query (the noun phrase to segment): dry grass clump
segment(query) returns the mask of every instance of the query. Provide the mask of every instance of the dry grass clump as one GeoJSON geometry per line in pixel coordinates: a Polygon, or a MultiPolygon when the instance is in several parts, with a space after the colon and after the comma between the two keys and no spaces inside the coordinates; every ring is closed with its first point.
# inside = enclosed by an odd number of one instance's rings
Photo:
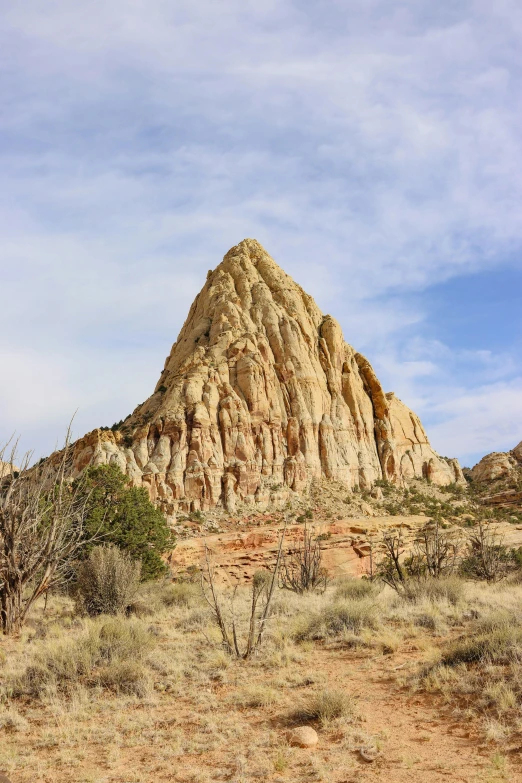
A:
{"type": "Polygon", "coordinates": [[[460,603],[464,599],[466,586],[463,580],[456,576],[452,575],[447,577],[416,579],[411,579],[407,581],[404,591],[404,597],[410,601],[417,603],[427,599],[432,602],[437,603],[441,601],[445,601],[454,606],[460,603]]]}
{"type": "Polygon", "coordinates": [[[457,702],[463,708],[485,716],[488,734],[494,724],[499,731],[498,723],[491,724],[492,717],[501,718],[509,724],[502,726],[502,732],[509,733],[509,726],[516,726],[520,719],[520,705],[522,701],[522,679],[519,666],[522,661],[522,629],[519,616],[507,612],[493,615],[473,624],[465,636],[447,644],[443,651],[439,662],[425,671],[420,683],[427,690],[441,693],[449,703],[457,702]]]}
{"type": "Polygon", "coordinates": [[[294,720],[299,721],[319,721],[323,724],[338,718],[354,718],[356,714],[355,702],[351,696],[344,691],[332,689],[325,689],[312,695],[293,715],[294,720]]]}
{"type": "Polygon", "coordinates": [[[368,598],[375,598],[382,589],[382,585],[364,578],[359,579],[353,578],[346,578],[339,582],[335,594],[336,600],[360,600],[368,598]]]}
{"type": "Polygon", "coordinates": [[[270,706],[278,701],[278,692],[272,687],[262,684],[253,684],[246,687],[238,693],[234,695],[234,701],[238,706],[254,708],[270,706]]]}
{"type": "Polygon", "coordinates": [[[347,633],[358,636],[364,628],[375,628],[377,624],[377,606],[370,600],[352,599],[327,605],[308,619],[305,619],[295,633],[295,637],[297,641],[326,639],[330,637],[337,637],[347,633]]]}
{"type": "Polygon", "coordinates": [[[145,617],[177,608],[190,609],[202,603],[203,599],[200,587],[192,583],[185,582],[173,583],[166,581],[155,582],[151,581],[141,584],[135,597],[128,608],[128,612],[139,617],[145,617]]]}
{"type": "Polygon", "coordinates": [[[484,620],[476,625],[473,634],[450,644],[443,653],[441,661],[443,665],[453,666],[462,663],[486,663],[505,664],[522,661],[522,628],[519,617],[507,614],[502,616],[493,616],[484,620]]]}
{"type": "Polygon", "coordinates": [[[32,661],[13,685],[14,695],[27,695],[38,698],[55,693],[70,695],[79,687],[103,687],[117,693],[144,695],[148,686],[148,676],[143,664],[146,655],[153,645],[153,636],[139,620],[118,618],[101,618],[94,621],[86,621],[72,638],[59,637],[45,642],[35,653],[32,661]]]}
{"type": "Polygon", "coordinates": [[[200,586],[192,583],[184,582],[180,582],[166,585],[161,594],[161,600],[165,607],[169,608],[175,606],[190,608],[203,601],[202,593],[200,586]]]}
{"type": "Polygon", "coordinates": [[[12,706],[2,706],[0,709],[0,730],[3,729],[8,732],[26,731],[29,725],[27,720],[12,706]]]}

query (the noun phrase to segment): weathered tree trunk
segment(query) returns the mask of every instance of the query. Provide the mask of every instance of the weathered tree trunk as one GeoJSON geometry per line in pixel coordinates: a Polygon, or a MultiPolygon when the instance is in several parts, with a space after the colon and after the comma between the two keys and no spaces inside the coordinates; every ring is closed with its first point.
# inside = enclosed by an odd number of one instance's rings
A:
{"type": "Polygon", "coordinates": [[[22,600],[23,586],[18,582],[13,584],[4,584],[0,590],[0,627],[3,634],[8,635],[16,633],[20,630],[22,618],[22,600]]]}

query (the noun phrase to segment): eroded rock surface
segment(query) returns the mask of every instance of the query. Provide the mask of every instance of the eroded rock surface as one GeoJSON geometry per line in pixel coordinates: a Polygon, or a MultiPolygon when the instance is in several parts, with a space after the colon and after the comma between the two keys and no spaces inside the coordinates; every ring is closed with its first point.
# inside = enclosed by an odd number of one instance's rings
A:
{"type": "Polygon", "coordinates": [[[232,512],[238,503],[265,508],[284,503],[292,493],[304,492],[313,478],[324,477],[342,482],[349,488],[369,489],[381,477],[398,484],[412,477],[425,477],[440,485],[464,481],[458,461],[441,459],[432,449],[418,417],[392,393],[385,394],[368,360],[346,343],[337,320],[321,313],[313,299],[276,264],[258,242],[249,238],[230,250],[216,269],[208,273],[206,283],[194,303],[166,362],[153,395],[126,419],[122,428],[116,432],[96,430],[74,444],[74,461],[77,472],[92,464],[115,462],[138,484],[147,485],[152,499],[168,514],[223,506],[232,512]]]}
{"type": "Polygon", "coordinates": [[[517,470],[518,467],[522,466],[522,441],[510,452],[494,452],[486,455],[472,468],[471,473],[472,479],[476,481],[487,482],[492,481],[507,476],[517,470]]]}

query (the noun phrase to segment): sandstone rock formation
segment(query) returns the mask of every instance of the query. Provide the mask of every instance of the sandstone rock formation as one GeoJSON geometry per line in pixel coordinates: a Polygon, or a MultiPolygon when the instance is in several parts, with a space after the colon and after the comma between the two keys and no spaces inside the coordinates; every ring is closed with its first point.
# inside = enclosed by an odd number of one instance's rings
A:
{"type": "Polygon", "coordinates": [[[381,477],[400,485],[405,479],[425,476],[437,484],[465,483],[458,461],[442,459],[433,451],[418,417],[392,393],[385,394],[369,362],[344,341],[340,326],[332,316],[322,314],[312,298],[273,261],[257,241],[248,238],[230,250],[216,269],[210,272],[166,361],[153,395],[132,413],[117,432],[96,430],[74,444],[74,462],[77,472],[92,463],[116,462],[136,484],[148,486],[151,497],[167,514],[222,506],[232,511],[239,502],[263,508],[285,502],[292,492],[302,493],[315,476],[343,481],[347,488],[371,488],[381,477]]]}
{"type": "Polygon", "coordinates": [[[7,476],[14,472],[18,471],[17,467],[8,462],[0,461],[0,478],[7,476]]]}
{"type": "Polygon", "coordinates": [[[474,481],[487,482],[495,480],[508,475],[516,471],[522,464],[522,440],[511,452],[494,452],[486,455],[471,469],[471,476],[474,481]]]}

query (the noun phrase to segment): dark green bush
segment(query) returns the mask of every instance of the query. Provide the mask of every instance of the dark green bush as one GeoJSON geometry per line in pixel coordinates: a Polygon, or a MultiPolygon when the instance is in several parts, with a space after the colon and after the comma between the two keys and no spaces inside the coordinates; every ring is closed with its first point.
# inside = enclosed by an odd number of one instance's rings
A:
{"type": "MultiPolygon", "coordinates": [[[[159,577],[167,573],[168,568],[160,556],[174,547],[175,540],[162,513],[150,501],[146,489],[129,486],[129,480],[115,464],[89,467],[82,478],[82,486],[86,496],[86,510],[85,531],[86,541],[94,537],[103,543],[112,544],[125,551],[135,560],[140,560],[142,564],[141,577],[145,580],[159,577]]],[[[87,551],[93,546],[87,545],[87,551]]]]}

